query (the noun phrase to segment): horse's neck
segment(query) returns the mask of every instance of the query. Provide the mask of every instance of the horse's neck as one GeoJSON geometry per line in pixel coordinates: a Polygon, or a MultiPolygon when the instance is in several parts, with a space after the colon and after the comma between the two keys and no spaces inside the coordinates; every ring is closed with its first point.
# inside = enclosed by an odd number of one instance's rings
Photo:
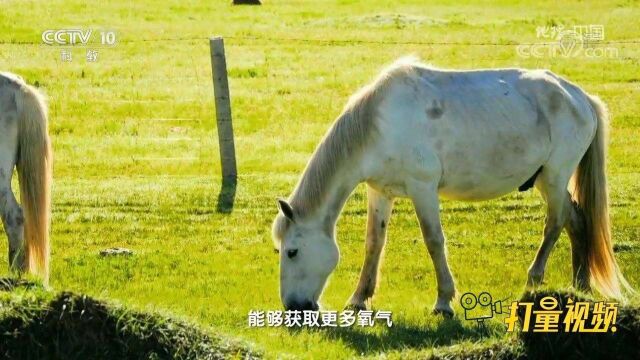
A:
{"type": "Polygon", "coordinates": [[[332,233],[338,218],[345,203],[356,186],[363,181],[362,170],[356,165],[349,162],[345,162],[346,164],[336,171],[336,173],[326,185],[327,187],[324,192],[323,200],[315,210],[307,214],[307,220],[321,224],[327,232],[332,233]]]}
{"type": "Polygon", "coordinates": [[[321,208],[322,218],[327,228],[333,231],[338,218],[348,198],[355,188],[362,180],[358,172],[350,171],[348,175],[336,177],[334,186],[333,186],[325,203],[321,208]]]}

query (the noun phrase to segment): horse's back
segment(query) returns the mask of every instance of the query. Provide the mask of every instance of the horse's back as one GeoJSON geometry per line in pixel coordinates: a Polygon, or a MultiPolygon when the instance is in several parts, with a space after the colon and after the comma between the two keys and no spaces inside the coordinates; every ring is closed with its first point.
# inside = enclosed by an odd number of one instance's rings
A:
{"type": "Polygon", "coordinates": [[[0,121],[2,121],[3,117],[6,118],[13,115],[17,110],[18,105],[16,101],[16,92],[26,85],[21,77],[15,74],[7,72],[0,72],[0,121]]]}
{"type": "MultiPolygon", "coordinates": [[[[545,70],[502,69],[467,71],[445,71],[417,65],[413,71],[407,71],[402,80],[389,87],[387,100],[381,102],[379,125],[386,153],[398,153],[398,159],[423,177],[438,176],[439,192],[446,197],[470,200],[493,198],[507,193],[525,183],[547,162],[558,142],[569,136],[579,133],[582,128],[573,117],[584,117],[584,107],[575,89],[567,90],[557,76],[545,70]]],[[[398,174],[403,169],[395,169],[398,174]]]]}

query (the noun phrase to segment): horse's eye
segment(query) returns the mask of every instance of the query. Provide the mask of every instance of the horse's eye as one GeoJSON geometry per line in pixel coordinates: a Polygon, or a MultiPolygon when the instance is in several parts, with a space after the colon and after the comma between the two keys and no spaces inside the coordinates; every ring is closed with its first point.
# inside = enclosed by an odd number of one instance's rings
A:
{"type": "Polygon", "coordinates": [[[296,256],[298,252],[298,249],[291,249],[287,251],[287,254],[288,258],[292,259],[292,258],[296,256]]]}

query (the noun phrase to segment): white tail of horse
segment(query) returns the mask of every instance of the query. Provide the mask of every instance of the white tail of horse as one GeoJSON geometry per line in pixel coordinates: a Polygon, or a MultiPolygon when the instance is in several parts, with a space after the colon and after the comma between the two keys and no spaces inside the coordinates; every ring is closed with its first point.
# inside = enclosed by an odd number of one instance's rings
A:
{"type": "Polygon", "coordinates": [[[573,179],[573,198],[580,206],[584,212],[586,229],[586,243],[589,271],[594,284],[603,295],[616,298],[623,298],[622,289],[633,291],[622,275],[615,260],[611,237],[609,217],[605,158],[606,158],[608,115],[607,109],[600,99],[594,96],[588,96],[589,101],[597,116],[597,127],[596,134],[590,146],[580,162],[573,179]]]}
{"type": "Polygon", "coordinates": [[[21,117],[18,122],[19,151],[17,165],[19,180],[21,203],[23,208],[25,221],[24,226],[25,256],[26,266],[29,272],[43,276],[45,284],[48,280],[49,259],[50,251],[49,236],[50,214],[50,191],[52,171],[52,152],[48,132],[47,109],[44,99],[36,89],[27,85],[23,85],[21,99],[16,98],[17,102],[22,102],[21,117]]]}

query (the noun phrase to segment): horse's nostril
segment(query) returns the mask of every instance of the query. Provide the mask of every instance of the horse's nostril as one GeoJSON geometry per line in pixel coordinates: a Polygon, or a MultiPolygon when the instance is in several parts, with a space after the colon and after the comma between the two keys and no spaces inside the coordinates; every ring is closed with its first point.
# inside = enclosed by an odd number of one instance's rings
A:
{"type": "Polygon", "coordinates": [[[317,303],[311,301],[307,301],[301,302],[294,301],[286,304],[285,307],[286,310],[308,311],[316,311],[320,308],[319,307],[317,303]]]}
{"type": "Polygon", "coordinates": [[[296,256],[298,252],[298,249],[291,249],[287,251],[287,255],[290,259],[296,256]]]}
{"type": "Polygon", "coordinates": [[[317,311],[318,309],[318,304],[310,301],[305,303],[303,310],[317,311]]]}

